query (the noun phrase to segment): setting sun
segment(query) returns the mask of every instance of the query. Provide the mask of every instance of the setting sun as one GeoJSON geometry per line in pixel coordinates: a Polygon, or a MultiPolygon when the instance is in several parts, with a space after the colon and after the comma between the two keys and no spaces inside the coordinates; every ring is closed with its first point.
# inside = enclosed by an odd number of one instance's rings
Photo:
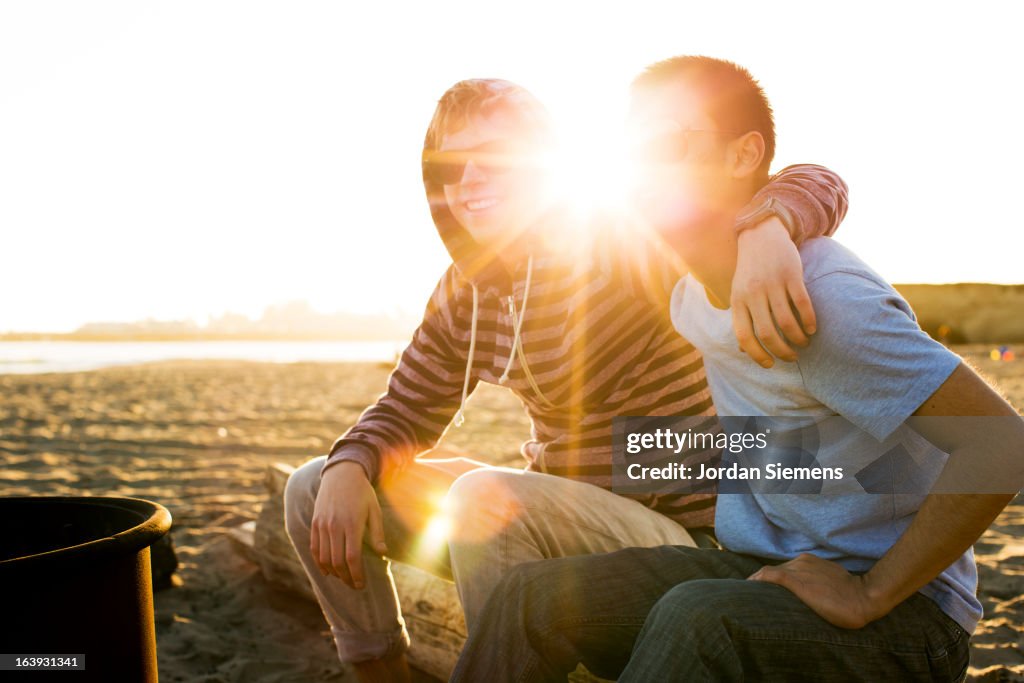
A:
{"type": "Polygon", "coordinates": [[[623,134],[625,100],[608,98],[603,101],[581,100],[558,101],[552,105],[559,145],[550,158],[552,188],[555,196],[560,200],[578,217],[586,217],[599,210],[622,210],[626,207],[629,184],[631,179],[629,160],[623,134]]]}
{"type": "Polygon", "coordinates": [[[628,183],[630,179],[628,159],[623,146],[617,137],[604,139],[580,129],[564,129],[566,134],[552,160],[552,182],[556,196],[562,198],[574,214],[585,216],[599,209],[623,209],[626,205],[628,183]]]}
{"type": "Polygon", "coordinates": [[[456,81],[474,77],[507,78],[530,90],[551,109],[563,141],[552,170],[560,193],[578,214],[621,205],[628,177],[621,141],[629,81],[648,63],[679,53],[709,54],[750,64],[777,101],[779,144],[775,169],[799,162],[826,164],[851,185],[851,213],[838,236],[896,282],[1020,281],[1020,231],[1006,226],[1004,197],[1015,197],[1018,139],[1006,136],[1021,112],[1011,72],[1020,59],[1016,9],[974,15],[900,6],[880,25],[866,14],[841,18],[847,32],[808,31],[808,12],[748,7],[749,19],[737,27],[729,10],[715,6],[633,8],[608,14],[566,6],[544,7],[543,21],[526,11],[502,15],[503,31],[481,31],[479,7],[444,13],[449,41],[437,41],[432,11],[418,10],[398,24],[380,8],[324,5],[306,12],[233,2],[210,3],[200,23],[186,6],[111,2],[89,9],[63,2],[57,15],[28,4],[0,18],[0,52],[19,67],[0,74],[0,186],[6,188],[0,214],[13,258],[0,273],[0,290],[18,293],[0,300],[0,331],[67,331],[94,321],[201,320],[233,312],[255,317],[270,304],[303,299],[319,310],[375,314],[400,309],[415,317],[450,259],[429,216],[419,164],[424,132],[438,97],[456,81]],[[986,125],[947,146],[955,122],[975,119],[977,102],[986,102],[986,125]],[[374,40],[372,31],[339,41],[337,26],[391,26],[387,41],[374,40]],[[914,80],[892,65],[907,49],[906,35],[914,35],[914,80]],[[966,51],[948,51],[950,33],[975,37],[966,51]],[[872,96],[850,98],[850,88],[870,82],[872,96]],[[859,35],[877,35],[872,51],[864,52],[859,35]],[[928,93],[957,92],[938,107],[928,93]],[[916,31],[925,13],[936,30],[916,31]],[[268,35],[281,50],[267,52],[268,35]]]}

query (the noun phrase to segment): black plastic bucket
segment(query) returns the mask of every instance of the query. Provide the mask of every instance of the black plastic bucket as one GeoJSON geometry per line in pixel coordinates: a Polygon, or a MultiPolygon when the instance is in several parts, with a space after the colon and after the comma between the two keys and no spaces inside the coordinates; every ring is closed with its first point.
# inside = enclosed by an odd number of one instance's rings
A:
{"type": "MultiPolygon", "coordinates": [[[[0,653],[39,656],[84,656],[85,671],[63,671],[52,677],[70,681],[158,681],[149,546],[170,530],[171,514],[158,504],[140,499],[96,497],[0,497],[0,653]]],[[[39,670],[24,674],[27,680],[51,679],[39,670]]],[[[11,675],[9,670],[0,672],[0,681],[11,675]]]]}

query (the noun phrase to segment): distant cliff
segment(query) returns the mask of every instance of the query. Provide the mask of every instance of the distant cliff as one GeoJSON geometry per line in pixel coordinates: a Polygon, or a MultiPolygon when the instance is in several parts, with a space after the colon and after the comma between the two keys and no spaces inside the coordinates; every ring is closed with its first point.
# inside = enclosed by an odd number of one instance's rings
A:
{"type": "Polygon", "coordinates": [[[13,341],[63,340],[72,341],[197,341],[242,340],[327,340],[350,341],[388,341],[405,339],[411,335],[418,321],[410,316],[401,314],[320,313],[302,300],[268,307],[259,319],[253,321],[244,315],[229,313],[211,319],[203,326],[191,320],[165,321],[150,319],[132,322],[101,322],[87,323],[71,333],[42,333],[20,332],[0,335],[0,340],[13,341]]]}
{"type": "Polygon", "coordinates": [[[1024,343],[1024,285],[1003,285],[972,283],[955,284],[931,285],[920,284],[896,285],[896,289],[905,297],[914,310],[922,328],[932,336],[950,343],[1024,343]]]}
{"type": "MultiPolygon", "coordinates": [[[[35,333],[13,333],[0,335],[1,340],[153,341],[204,340],[313,340],[386,341],[407,339],[419,320],[407,315],[336,313],[319,313],[302,301],[268,307],[257,321],[241,315],[227,313],[201,326],[193,321],[162,321],[150,320],[126,323],[90,323],[73,332],[61,334],[35,333]]],[[[897,289],[911,304],[923,329],[932,336],[948,343],[1024,343],[1024,285],[1003,285],[972,283],[934,285],[916,284],[895,285],[897,289]]]]}

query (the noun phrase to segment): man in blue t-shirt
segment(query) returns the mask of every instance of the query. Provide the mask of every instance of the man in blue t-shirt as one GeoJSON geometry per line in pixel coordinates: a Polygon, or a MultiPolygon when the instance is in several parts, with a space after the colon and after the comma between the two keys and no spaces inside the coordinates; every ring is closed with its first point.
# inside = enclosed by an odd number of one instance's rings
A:
{"type": "Polygon", "coordinates": [[[581,662],[594,674],[623,681],[786,680],[960,680],[967,674],[969,637],[981,616],[972,545],[1024,483],[1019,453],[1024,442],[1024,424],[1015,411],[956,356],[923,334],[905,300],[856,256],[832,240],[811,240],[801,248],[805,282],[818,316],[818,333],[796,361],[771,370],[757,366],[738,347],[728,303],[737,256],[735,225],[737,212],[765,180],[775,147],[771,106],[749,72],[733,64],[704,57],[678,57],[653,65],[634,82],[632,116],[640,129],[655,132],[642,149],[645,169],[637,208],[691,268],[673,294],[671,313],[676,328],[702,352],[714,401],[722,416],[768,416],[782,424],[811,425],[820,438],[807,471],[843,471],[844,484],[821,481],[815,493],[788,493],[757,486],[719,496],[715,525],[723,550],[667,546],[531,563],[515,568],[495,590],[451,680],[561,680],[581,662]]]}

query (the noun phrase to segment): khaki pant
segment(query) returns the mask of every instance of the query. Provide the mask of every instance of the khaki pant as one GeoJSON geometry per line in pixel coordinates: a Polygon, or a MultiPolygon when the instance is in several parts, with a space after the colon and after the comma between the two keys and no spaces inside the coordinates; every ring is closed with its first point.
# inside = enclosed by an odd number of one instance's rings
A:
{"type": "MultiPolygon", "coordinates": [[[[525,562],[558,557],[609,552],[632,546],[695,545],[689,533],[674,521],[638,503],[592,485],[547,474],[490,466],[463,457],[440,460],[421,458],[376,486],[390,559],[414,565],[456,583],[470,634],[474,631],[481,609],[494,587],[512,567],[525,562]]],[[[387,559],[377,556],[366,545],[363,557],[365,585],[361,590],[352,589],[335,576],[323,576],[310,554],[310,526],[325,456],[308,461],[291,475],[285,491],[286,527],[334,636],[341,661],[350,662],[391,658],[408,649],[410,639],[400,616],[397,594],[387,559]]]]}

